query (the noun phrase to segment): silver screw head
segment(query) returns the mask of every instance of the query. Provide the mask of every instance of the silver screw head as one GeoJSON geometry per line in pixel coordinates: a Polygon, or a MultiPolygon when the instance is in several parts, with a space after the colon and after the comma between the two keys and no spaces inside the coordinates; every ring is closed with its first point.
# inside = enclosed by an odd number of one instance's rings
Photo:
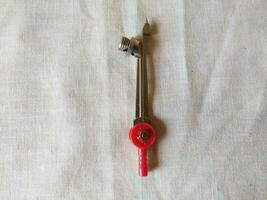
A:
{"type": "Polygon", "coordinates": [[[122,52],[126,52],[127,55],[132,55],[138,58],[142,57],[141,56],[141,42],[135,38],[128,39],[127,37],[122,37],[121,42],[119,46],[119,50],[124,51],[122,52]]]}

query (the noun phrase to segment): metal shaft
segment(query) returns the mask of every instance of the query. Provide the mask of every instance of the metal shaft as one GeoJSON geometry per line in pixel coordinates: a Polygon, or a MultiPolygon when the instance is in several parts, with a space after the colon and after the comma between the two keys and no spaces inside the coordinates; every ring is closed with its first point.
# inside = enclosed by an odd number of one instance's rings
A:
{"type": "Polygon", "coordinates": [[[147,21],[146,22],[143,28],[143,41],[139,44],[140,46],[141,58],[137,58],[137,76],[136,97],[136,118],[133,123],[142,122],[149,122],[148,109],[148,93],[147,74],[146,55],[146,51],[147,37],[149,36],[150,32],[150,26],[147,21]]]}
{"type": "Polygon", "coordinates": [[[148,121],[148,101],[147,82],[147,71],[144,57],[142,56],[141,58],[137,60],[137,77],[136,96],[136,116],[135,122],[140,122],[140,121],[144,122],[148,121]]]}

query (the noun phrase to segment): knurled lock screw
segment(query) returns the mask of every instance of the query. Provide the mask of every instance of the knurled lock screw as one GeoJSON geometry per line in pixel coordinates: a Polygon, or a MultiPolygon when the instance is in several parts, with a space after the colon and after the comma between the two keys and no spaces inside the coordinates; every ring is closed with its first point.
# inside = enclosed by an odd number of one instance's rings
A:
{"type": "Polygon", "coordinates": [[[127,55],[132,55],[138,58],[141,58],[141,42],[135,38],[128,39],[127,37],[122,37],[121,42],[119,46],[119,50],[124,51],[122,52],[126,52],[127,55]]]}

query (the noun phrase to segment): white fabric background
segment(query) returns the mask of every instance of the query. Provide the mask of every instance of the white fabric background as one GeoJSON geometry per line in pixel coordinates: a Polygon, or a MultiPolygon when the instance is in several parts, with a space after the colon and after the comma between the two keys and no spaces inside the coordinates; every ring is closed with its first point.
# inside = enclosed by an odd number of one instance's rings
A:
{"type": "Polygon", "coordinates": [[[0,0],[0,200],[52,200],[139,199],[144,200],[148,199],[217,200],[267,200],[267,36],[267,2],[263,0],[160,0],[156,1],[126,0],[54,0],[0,0]],[[154,33],[150,48],[153,49],[152,76],[154,124],[158,133],[158,143],[150,150],[152,170],[146,178],[137,177],[137,159],[136,150],[128,141],[128,132],[134,117],[135,89],[135,68],[136,60],[118,51],[118,44],[122,35],[131,36],[139,35],[146,16],[153,22],[154,33]]]}

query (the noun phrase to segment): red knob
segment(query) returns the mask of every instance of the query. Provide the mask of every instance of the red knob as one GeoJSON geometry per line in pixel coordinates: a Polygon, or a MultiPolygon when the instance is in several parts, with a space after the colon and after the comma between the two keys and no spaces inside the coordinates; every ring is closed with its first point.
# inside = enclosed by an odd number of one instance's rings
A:
{"type": "Polygon", "coordinates": [[[133,126],[130,131],[129,136],[129,137],[131,141],[138,149],[138,170],[139,176],[147,176],[147,148],[151,146],[155,141],[156,137],[156,134],[154,129],[150,124],[142,122],[143,123],[138,123],[133,126]]]}

